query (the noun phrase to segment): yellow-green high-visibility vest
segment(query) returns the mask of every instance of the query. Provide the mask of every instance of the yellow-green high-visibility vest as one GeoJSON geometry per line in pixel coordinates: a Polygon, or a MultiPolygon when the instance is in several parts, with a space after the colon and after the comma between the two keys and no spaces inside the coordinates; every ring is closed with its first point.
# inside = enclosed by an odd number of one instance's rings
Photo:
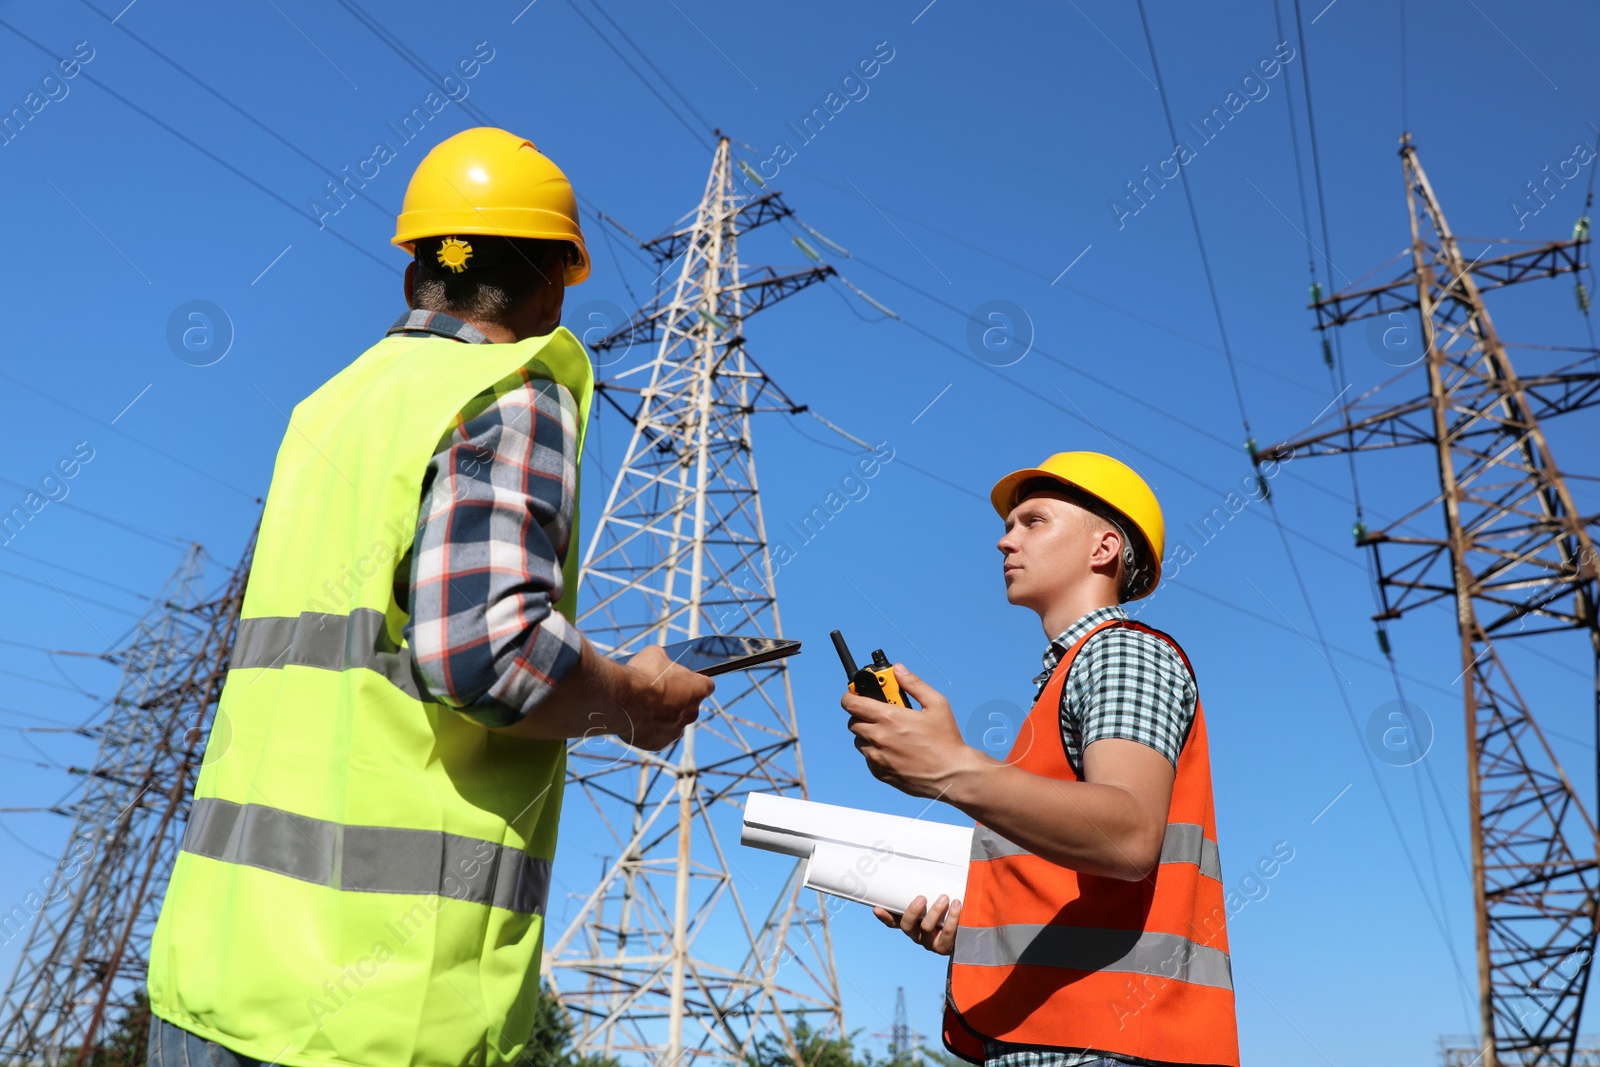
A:
{"type": "MultiPolygon", "coordinates": [[[[515,1060],[530,1034],[538,990],[541,940],[565,771],[564,743],[512,739],[420,696],[394,590],[397,566],[412,544],[427,462],[466,404],[485,388],[531,374],[563,383],[577,400],[579,456],[594,383],[588,354],[568,329],[506,345],[396,336],[381,341],[296,407],[277,456],[228,674],[186,828],[152,944],[148,985],[154,1014],[249,1057],[282,1065],[369,1067],[495,1065],[515,1060]]],[[[578,525],[575,508],[558,610],[571,619],[576,595],[578,525]]]]}

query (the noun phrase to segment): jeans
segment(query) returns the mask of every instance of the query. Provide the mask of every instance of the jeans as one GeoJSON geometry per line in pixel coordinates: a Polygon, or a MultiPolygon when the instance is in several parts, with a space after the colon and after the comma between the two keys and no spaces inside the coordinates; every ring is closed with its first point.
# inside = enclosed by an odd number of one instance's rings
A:
{"type": "Polygon", "coordinates": [[[174,1025],[158,1016],[152,1016],[146,1067],[260,1067],[261,1061],[244,1057],[215,1042],[206,1039],[174,1025]]]}

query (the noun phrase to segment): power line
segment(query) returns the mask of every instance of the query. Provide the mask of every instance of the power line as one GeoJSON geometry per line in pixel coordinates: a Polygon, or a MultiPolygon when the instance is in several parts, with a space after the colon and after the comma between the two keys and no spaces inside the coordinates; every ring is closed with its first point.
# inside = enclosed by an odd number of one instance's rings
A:
{"type": "MultiPolygon", "coordinates": [[[[295,206],[286,199],[240,169],[171,126],[85,70],[78,75],[127,107],[289,210],[292,214],[314,225],[316,220],[295,206]]],[[[385,270],[395,274],[402,273],[390,264],[379,259],[362,246],[329,227],[319,226],[345,245],[385,270]]],[[[1,19],[0,26],[7,30],[53,60],[57,57],[50,49],[1,19]]]]}
{"type": "Polygon", "coordinates": [[[633,49],[700,122],[707,130],[714,129],[714,125],[703,115],[693,103],[650,58],[648,54],[638,46],[615,19],[600,5],[599,0],[589,0],[590,4],[616,29],[618,33],[633,49]]]}
{"type": "Polygon", "coordinates": [[[120,585],[102,577],[89,574],[46,559],[29,554],[16,549],[7,547],[4,554],[15,556],[50,567],[57,570],[90,580],[98,584],[124,593],[146,602],[151,601],[151,597],[125,586],[120,585]]]}
{"type": "MultiPolygon", "coordinates": [[[[83,601],[106,609],[137,618],[143,613],[134,611],[80,594],[74,594],[74,596],[83,601]]],[[[59,588],[48,582],[38,580],[0,568],[0,576],[9,578],[43,588],[50,588],[60,592],[59,588]]]]}
{"type": "MultiPolygon", "coordinates": [[[[439,76],[429,68],[425,60],[401,39],[388,31],[380,22],[351,0],[336,0],[344,9],[383,44],[424,77],[431,87],[439,90],[449,96],[439,76]]],[[[493,125],[476,104],[470,104],[464,98],[456,104],[481,125],[493,125]]]]}
{"type": "MultiPolygon", "coordinates": [[[[1051,287],[1050,276],[987,248],[886,204],[879,204],[879,209],[887,214],[893,215],[931,233],[957,244],[1051,287]]],[[[1063,284],[1053,288],[1101,307],[1208,352],[1221,353],[1220,348],[1183,333],[1134,311],[1077,288],[1063,284]]],[[[1298,389],[1310,392],[1317,391],[1269,366],[1238,356],[1239,362],[1298,389]]],[[[852,197],[857,196],[852,191],[796,164],[789,164],[787,168],[805,176],[811,180],[852,197]]]]}
{"type": "Polygon", "coordinates": [[[250,500],[259,501],[258,496],[219,477],[175,455],[145,441],[80,408],[61,400],[26,382],[4,371],[0,371],[0,378],[75,414],[95,424],[103,429],[135,444],[185,469],[250,500]]]}
{"type": "MultiPolygon", "coordinates": [[[[75,511],[170,548],[181,548],[190,543],[181,538],[175,537],[166,537],[140,529],[120,520],[112,518],[70,502],[63,500],[52,502],[50,506],[75,511]]],[[[37,493],[37,488],[0,476],[0,485],[4,485],[29,493],[37,493]]]]}
{"type": "MultiPolygon", "coordinates": [[[[1364,743],[1350,698],[1328,651],[1324,632],[1275,503],[1269,492],[1266,496],[1269,513],[1279,534],[1290,569],[1323,651],[1323,656],[1333,674],[1333,682],[1357,742],[1418,886],[1451,956],[1459,979],[1465,988],[1466,982],[1448,927],[1443,918],[1443,899],[1437,909],[1428,893],[1420,869],[1400,826],[1397,812],[1379,776],[1371,753],[1364,743]]],[[[1193,230],[1241,418],[1247,441],[1252,440],[1249,420],[1198,218],[1186,173],[1180,173],[1180,181],[1189,211],[1193,230]]],[[[1143,0],[1136,0],[1164,114],[1172,143],[1178,142],[1143,0]]],[[[1304,70],[1303,29],[1302,25],[1302,74],[1304,70]]],[[[1317,159],[1315,141],[1313,136],[1313,159],[1317,159]]],[[[1308,116],[1310,96],[1307,82],[1308,116]]]]}
{"type": "Polygon", "coordinates": [[[613,52],[634,75],[685,129],[701,148],[711,150],[711,146],[678,111],[588,17],[578,6],[575,0],[569,5],[576,15],[584,22],[609,50],[613,52]]]}
{"type": "MultiPolygon", "coordinates": [[[[1209,294],[1215,314],[1220,338],[1246,438],[1250,439],[1252,435],[1230,342],[1227,334],[1213,275],[1204,243],[1185,168],[1179,167],[1179,176],[1190,216],[1209,294]]],[[[1155,49],[1144,7],[1144,0],[1136,0],[1157,84],[1158,92],[1171,141],[1175,145],[1179,143],[1159,66],[1157,62],[1155,49]]]]}
{"type": "MultiPolygon", "coordinates": [[[[301,158],[315,167],[335,184],[339,184],[340,178],[316,159],[191,72],[185,67],[135,33],[124,23],[112,19],[88,0],[78,0],[81,4],[107,20],[119,30],[203,90],[301,158]]],[[[388,215],[388,211],[359,189],[351,190],[355,196],[381,213],[388,215]]]]}
{"type": "MultiPolygon", "coordinates": [[[[1138,453],[1218,497],[1225,497],[1227,492],[1174,465],[1159,455],[1120,438],[1115,438],[1079,411],[1069,409],[1025,388],[993,367],[900,314],[899,319],[909,328],[963,359],[979,367],[1008,386],[1042,402],[1114,441],[1118,446],[1138,453]]],[[[1232,452],[1234,446],[1217,436],[1158,407],[1154,407],[1097,377],[1067,363],[1035,345],[1031,351],[1067,370],[1139,403],[1155,413],[1207,438],[1232,452]]],[[[857,255],[852,255],[857,262],[925,298],[965,317],[967,312],[917,285],[857,255]]],[[[1290,531],[1313,547],[1337,559],[1343,564],[1362,569],[1362,565],[1355,562],[1297,531],[1290,531]]],[[[1342,496],[1313,482],[1304,482],[1310,487],[1347,503],[1342,496]]]]}

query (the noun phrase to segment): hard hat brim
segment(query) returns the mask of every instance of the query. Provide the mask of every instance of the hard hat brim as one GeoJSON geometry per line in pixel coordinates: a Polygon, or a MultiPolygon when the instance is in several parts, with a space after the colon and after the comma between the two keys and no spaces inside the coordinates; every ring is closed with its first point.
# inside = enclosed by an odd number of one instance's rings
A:
{"type": "Polygon", "coordinates": [[[565,268],[563,277],[565,286],[573,286],[587,279],[590,273],[590,259],[582,234],[574,231],[558,213],[536,209],[508,209],[500,208],[470,214],[457,210],[412,211],[401,213],[392,244],[414,254],[416,242],[425,238],[468,235],[515,237],[570,242],[577,249],[579,261],[565,268]]]}
{"type": "Polygon", "coordinates": [[[1055,473],[1041,468],[1029,468],[1015,471],[1002,477],[992,488],[990,496],[991,504],[1002,519],[1007,518],[1017,503],[1016,494],[1021,485],[1033,478],[1047,479],[1082,492],[1086,490],[1055,473]]]}
{"type": "Polygon", "coordinates": [[[1019,489],[1031,479],[1039,478],[1055,482],[1068,490],[1083,494],[1101,502],[1117,514],[1123,514],[1127,524],[1125,534],[1139,541],[1140,556],[1148,561],[1154,572],[1150,579],[1129,601],[1137,600],[1149,595],[1159,583],[1162,572],[1162,560],[1138,522],[1127,516],[1117,507],[1098,493],[1054,471],[1036,467],[1013,471],[996,482],[990,493],[991,504],[1002,519],[1007,518],[1018,503],[1017,496],[1019,489]]]}

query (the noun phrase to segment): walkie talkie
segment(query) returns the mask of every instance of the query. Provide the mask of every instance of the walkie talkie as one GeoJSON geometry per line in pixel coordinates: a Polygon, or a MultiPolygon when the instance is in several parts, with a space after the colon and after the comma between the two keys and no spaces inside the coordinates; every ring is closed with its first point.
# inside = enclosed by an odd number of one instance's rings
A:
{"type": "Polygon", "coordinates": [[[854,694],[912,709],[911,697],[902,691],[896,679],[890,662],[882,649],[874,650],[871,663],[865,667],[858,668],[840,631],[836,630],[831,632],[830,636],[838,653],[849,683],[849,690],[854,694]]]}

